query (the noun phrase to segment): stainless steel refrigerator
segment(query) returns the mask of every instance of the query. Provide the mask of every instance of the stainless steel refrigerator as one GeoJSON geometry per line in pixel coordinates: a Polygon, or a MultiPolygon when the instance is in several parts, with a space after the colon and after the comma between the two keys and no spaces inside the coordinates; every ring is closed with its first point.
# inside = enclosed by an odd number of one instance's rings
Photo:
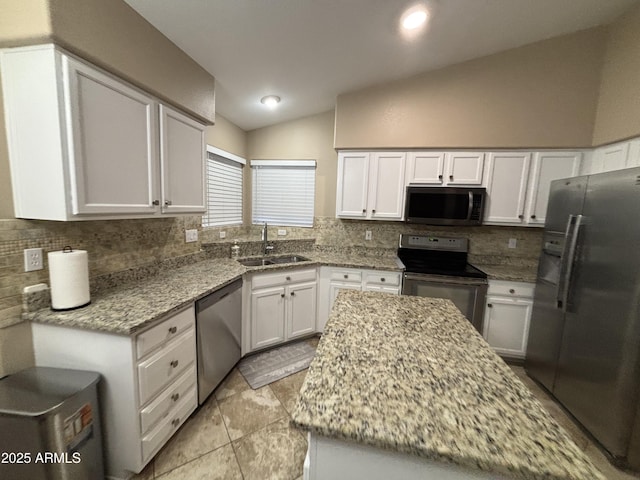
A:
{"type": "Polygon", "coordinates": [[[528,374],[545,386],[618,462],[640,470],[640,167],[613,172],[553,181],[551,185],[543,247],[540,259],[525,365],[528,374]]]}

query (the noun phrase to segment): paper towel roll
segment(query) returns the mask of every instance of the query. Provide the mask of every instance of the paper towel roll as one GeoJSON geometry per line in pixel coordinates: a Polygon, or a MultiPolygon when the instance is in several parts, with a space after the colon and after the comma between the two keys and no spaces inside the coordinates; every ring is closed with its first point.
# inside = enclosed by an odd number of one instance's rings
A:
{"type": "Polygon", "coordinates": [[[51,292],[51,301],[53,310],[64,310],[76,308],[84,306],[90,303],[89,277],[88,266],[88,258],[87,251],[81,250],[72,250],[69,246],[61,251],[48,252],[49,273],[51,292]]]}

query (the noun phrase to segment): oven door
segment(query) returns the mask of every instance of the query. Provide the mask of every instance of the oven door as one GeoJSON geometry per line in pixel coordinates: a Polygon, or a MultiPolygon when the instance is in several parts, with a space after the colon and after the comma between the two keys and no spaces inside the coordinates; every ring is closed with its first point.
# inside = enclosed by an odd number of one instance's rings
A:
{"type": "Polygon", "coordinates": [[[450,299],[481,334],[482,334],[486,296],[488,285],[485,279],[474,279],[459,277],[405,273],[403,285],[402,294],[426,297],[450,299]]]}

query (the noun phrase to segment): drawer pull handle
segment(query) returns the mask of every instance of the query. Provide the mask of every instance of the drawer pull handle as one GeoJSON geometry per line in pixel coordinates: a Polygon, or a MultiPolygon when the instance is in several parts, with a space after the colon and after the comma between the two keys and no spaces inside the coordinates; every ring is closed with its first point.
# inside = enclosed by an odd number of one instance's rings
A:
{"type": "Polygon", "coordinates": [[[174,402],[175,402],[180,398],[180,394],[179,393],[175,393],[171,396],[171,400],[174,402]]]}
{"type": "Polygon", "coordinates": [[[176,368],[178,366],[179,362],[178,360],[174,360],[170,362],[170,365],[172,368],[176,368]]]}
{"type": "Polygon", "coordinates": [[[344,277],[346,279],[350,278],[349,277],[348,274],[345,274],[344,277]]]}
{"type": "Polygon", "coordinates": [[[536,215],[531,215],[531,219],[536,219],[536,215]]]}
{"type": "Polygon", "coordinates": [[[513,294],[515,293],[515,289],[509,289],[509,291],[512,295],[513,294]]]}
{"type": "Polygon", "coordinates": [[[174,334],[177,332],[177,327],[175,326],[173,326],[168,329],[169,333],[174,334]]]}
{"type": "Polygon", "coordinates": [[[380,282],[385,282],[386,280],[384,277],[380,279],[382,281],[380,282]]]}
{"type": "Polygon", "coordinates": [[[178,418],[176,418],[171,421],[171,425],[174,427],[177,427],[179,425],[180,421],[180,419],[178,418]]]}
{"type": "Polygon", "coordinates": [[[295,292],[291,292],[291,294],[289,295],[294,296],[295,294],[295,292]]]}
{"type": "Polygon", "coordinates": [[[494,306],[491,304],[486,305],[489,307],[487,308],[491,308],[494,306]]]}
{"type": "Polygon", "coordinates": [[[289,277],[288,275],[286,278],[287,281],[290,281],[291,279],[290,275],[289,277]]]}

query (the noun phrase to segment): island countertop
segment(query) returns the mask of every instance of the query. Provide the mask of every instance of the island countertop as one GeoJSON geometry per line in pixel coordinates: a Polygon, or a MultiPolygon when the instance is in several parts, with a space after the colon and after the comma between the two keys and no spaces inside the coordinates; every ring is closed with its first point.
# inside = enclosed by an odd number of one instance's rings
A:
{"type": "Polygon", "coordinates": [[[492,350],[449,300],[344,290],[339,294],[294,409],[291,422],[298,427],[326,437],[355,442],[502,475],[515,479],[538,480],[603,480],[602,476],[583,453],[510,369],[492,350]]]}

